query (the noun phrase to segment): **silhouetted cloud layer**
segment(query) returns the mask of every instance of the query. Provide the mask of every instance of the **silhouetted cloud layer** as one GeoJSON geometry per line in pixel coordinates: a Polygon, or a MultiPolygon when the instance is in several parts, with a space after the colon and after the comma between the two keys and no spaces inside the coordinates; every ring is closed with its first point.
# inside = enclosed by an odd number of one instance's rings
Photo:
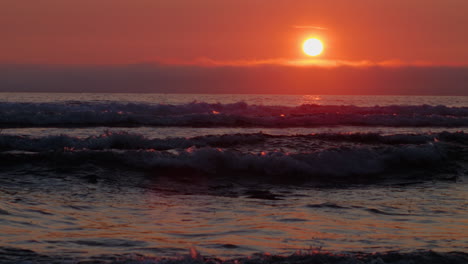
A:
{"type": "Polygon", "coordinates": [[[223,65],[213,65],[209,67],[197,65],[178,65],[142,64],[111,66],[9,65],[0,65],[0,92],[132,92],[165,93],[262,93],[285,94],[353,94],[386,95],[468,95],[468,67],[442,66],[404,66],[392,67],[377,65],[358,67],[346,65],[331,67],[281,65],[277,64],[254,64],[249,66],[223,65]]]}

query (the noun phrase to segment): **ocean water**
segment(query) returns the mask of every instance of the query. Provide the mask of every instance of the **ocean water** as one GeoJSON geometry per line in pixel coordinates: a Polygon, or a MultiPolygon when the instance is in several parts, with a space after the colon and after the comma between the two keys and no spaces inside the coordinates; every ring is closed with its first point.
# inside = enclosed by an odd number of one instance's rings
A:
{"type": "Polygon", "coordinates": [[[130,94],[98,94],[0,93],[0,263],[304,263],[468,263],[468,97],[388,96],[250,95],[130,94]]]}

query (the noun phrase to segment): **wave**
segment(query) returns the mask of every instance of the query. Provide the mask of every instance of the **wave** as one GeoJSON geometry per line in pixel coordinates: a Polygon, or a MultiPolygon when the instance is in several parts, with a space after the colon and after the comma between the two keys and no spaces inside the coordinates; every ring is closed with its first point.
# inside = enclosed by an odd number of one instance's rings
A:
{"type": "Polygon", "coordinates": [[[468,145],[468,134],[461,132],[449,132],[418,134],[406,134],[384,135],[377,133],[322,133],[303,135],[295,135],[291,136],[283,135],[271,135],[263,133],[211,135],[188,138],[179,137],[162,139],[151,139],[139,134],[134,134],[126,132],[111,132],[107,131],[98,136],[92,136],[85,138],[81,138],[64,135],[49,136],[43,137],[35,137],[11,135],[0,135],[0,151],[8,151],[15,150],[41,152],[46,151],[57,151],[66,149],[83,150],[99,150],[114,149],[129,150],[148,149],[157,150],[186,149],[192,147],[210,147],[227,148],[242,145],[251,145],[273,141],[284,140],[283,145],[286,146],[298,141],[304,145],[313,141],[350,142],[365,144],[383,144],[387,145],[410,144],[423,144],[431,142],[451,142],[464,145],[468,145]]]}
{"type": "Polygon", "coordinates": [[[152,149],[138,150],[79,150],[67,149],[59,151],[32,153],[26,152],[1,152],[0,157],[5,164],[13,165],[34,164],[44,164],[48,166],[69,167],[93,164],[100,166],[113,168],[120,167],[148,172],[154,175],[164,175],[168,174],[175,177],[186,174],[195,175],[202,174],[217,177],[225,177],[264,178],[272,182],[279,181],[301,181],[320,182],[325,184],[340,182],[377,182],[388,180],[406,180],[416,177],[426,179],[445,177],[443,172],[451,172],[447,175],[458,175],[461,168],[457,162],[466,158],[465,148],[455,145],[437,142],[415,145],[361,146],[332,148],[300,153],[270,152],[251,153],[234,150],[209,147],[162,151],[152,149]]]}
{"type": "Polygon", "coordinates": [[[225,126],[232,127],[236,126],[245,127],[306,127],[340,125],[377,126],[425,126],[448,127],[468,127],[468,107],[455,107],[422,105],[418,106],[404,106],[400,105],[388,106],[360,107],[351,105],[333,106],[306,104],[297,107],[254,105],[249,105],[242,102],[230,104],[213,104],[198,102],[176,105],[133,103],[100,103],[78,102],[54,103],[15,103],[1,102],[0,107],[0,127],[20,127],[53,126],[73,127],[84,126],[189,126],[214,127],[225,126]]]}
{"type": "Polygon", "coordinates": [[[106,132],[101,135],[84,138],[73,137],[65,135],[50,136],[37,138],[33,137],[10,135],[0,135],[0,151],[18,150],[40,152],[46,151],[69,150],[97,150],[116,149],[129,150],[148,149],[157,150],[186,149],[192,147],[228,147],[241,144],[251,144],[265,141],[267,138],[274,137],[269,135],[260,133],[252,134],[231,134],[216,136],[212,135],[189,138],[176,137],[178,138],[155,139],[151,139],[139,134],[133,134],[126,132],[106,132]]]}
{"type": "Polygon", "coordinates": [[[403,252],[361,253],[332,253],[315,249],[310,249],[302,251],[298,251],[294,254],[289,256],[265,254],[256,254],[246,257],[234,259],[224,259],[213,257],[204,257],[194,249],[191,249],[188,255],[184,256],[169,258],[151,257],[133,253],[132,254],[105,255],[86,257],[55,256],[36,253],[31,250],[9,247],[0,247],[0,262],[5,263],[116,263],[135,263],[158,264],[201,263],[221,264],[236,263],[251,263],[249,264],[264,263],[276,264],[283,263],[301,263],[332,264],[336,263],[345,264],[373,264],[377,263],[384,264],[424,264],[439,263],[462,264],[468,263],[468,254],[464,252],[443,252],[425,251],[403,252]]]}

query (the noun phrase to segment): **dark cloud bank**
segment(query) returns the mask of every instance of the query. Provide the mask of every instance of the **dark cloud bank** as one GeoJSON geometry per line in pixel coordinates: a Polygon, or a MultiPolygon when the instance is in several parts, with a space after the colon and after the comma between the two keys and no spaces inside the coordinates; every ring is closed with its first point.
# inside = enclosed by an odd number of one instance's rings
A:
{"type": "Polygon", "coordinates": [[[383,95],[464,95],[468,96],[468,67],[355,67],[344,66],[331,68],[312,67],[302,67],[271,65],[240,67],[229,66],[217,67],[183,66],[167,66],[152,64],[140,64],[120,66],[55,66],[33,65],[5,65],[0,65],[0,92],[118,92],[133,93],[137,92],[154,93],[241,93],[302,94],[336,94],[345,95],[350,94],[383,95]]]}

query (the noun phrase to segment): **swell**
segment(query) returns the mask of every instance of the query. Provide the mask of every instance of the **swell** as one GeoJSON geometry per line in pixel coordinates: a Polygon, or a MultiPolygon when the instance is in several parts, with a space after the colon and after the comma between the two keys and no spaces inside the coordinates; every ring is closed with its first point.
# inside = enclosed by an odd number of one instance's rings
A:
{"type": "Polygon", "coordinates": [[[192,147],[212,147],[227,148],[242,145],[252,145],[277,140],[283,140],[285,145],[299,141],[303,144],[316,141],[321,142],[325,141],[336,142],[350,142],[362,144],[380,144],[389,145],[412,144],[424,144],[432,142],[451,142],[455,144],[468,145],[468,134],[461,131],[452,133],[448,132],[434,133],[382,135],[378,133],[322,133],[303,135],[295,135],[291,136],[283,135],[271,135],[263,133],[211,135],[188,138],[179,137],[160,139],[151,139],[139,134],[134,134],[126,132],[110,132],[108,131],[100,135],[81,138],[64,135],[49,136],[43,137],[35,137],[11,135],[0,135],[0,151],[10,151],[14,150],[39,152],[48,151],[77,150],[103,150],[110,149],[133,150],[146,149],[157,150],[186,149],[192,147]]]}
{"type": "Polygon", "coordinates": [[[12,103],[2,102],[0,106],[0,127],[31,127],[46,126],[68,127],[99,126],[167,126],[220,127],[305,127],[341,125],[376,126],[404,126],[463,127],[468,126],[468,107],[428,106],[430,105],[410,106],[399,105],[389,106],[360,107],[351,105],[333,106],[306,104],[297,107],[254,105],[249,105],[242,102],[231,104],[212,104],[195,102],[187,104],[176,105],[132,103],[125,104],[119,103],[92,103],[78,102],[56,103],[12,103]]]}

